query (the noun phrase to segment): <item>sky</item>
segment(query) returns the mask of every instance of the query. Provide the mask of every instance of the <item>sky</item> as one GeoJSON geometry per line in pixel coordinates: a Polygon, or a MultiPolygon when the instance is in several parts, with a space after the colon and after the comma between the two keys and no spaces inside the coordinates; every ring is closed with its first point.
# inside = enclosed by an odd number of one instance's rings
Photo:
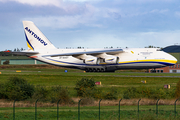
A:
{"type": "Polygon", "coordinates": [[[33,21],[35,24],[45,35],[57,48],[75,48],[79,47],[90,48],[105,48],[103,47],[124,48],[126,47],[131,48],[143,48],[150,45],[158,47],[164,47],[175,44],[180,45],[180,0],[0,0],[0,51],[7,50],[13,50],[16,48],[22,48],[27,49],[27,46],[23,28],[22,21],[33,21]]]}

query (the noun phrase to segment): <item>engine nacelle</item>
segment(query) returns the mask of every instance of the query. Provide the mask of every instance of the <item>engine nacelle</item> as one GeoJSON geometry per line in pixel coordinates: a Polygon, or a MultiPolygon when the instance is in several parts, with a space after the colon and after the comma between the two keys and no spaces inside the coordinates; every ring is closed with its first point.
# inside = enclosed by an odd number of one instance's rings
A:
{"type": "Polygon", "coordinates": [[[92,65],[99,64],[100,63],[100,59],[96,57],[90,57],[92,58],[88,58],[82,61],[86,64],[90,64],[92,65]]]}
{"type": "Polygon", "coordinates": [[[113,56],[109,56],[111,57],[106,57],[104,60],[105,63],[110,64],[118,64],[119,62],[119,57],[113,56]]]}

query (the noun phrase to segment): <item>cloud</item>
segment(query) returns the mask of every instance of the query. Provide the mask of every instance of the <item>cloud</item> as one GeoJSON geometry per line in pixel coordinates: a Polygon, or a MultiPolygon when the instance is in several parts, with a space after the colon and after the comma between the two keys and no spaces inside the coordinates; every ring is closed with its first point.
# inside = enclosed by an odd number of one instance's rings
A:
{"type": "MultiPolygon", "coordinates": [[[[151,45],[159,47],[163,47],[174,44],[175,43],[179,43],[179,40],[178,40],[180,36],[180,30],[177,30],[173,31],[168,31],[152,32],[144,32],[130,33],[130,35],[128,35],[132,37],[129,37],[127,36],[125,39],[131,43],[131,41],[134,45],[135,46],[140,47],[144,47],[141,45],[147,45],[145,46],[151,45]]],[[[132,45],[131,46],[132,48],[132,45]]]]}
{"type": "Polygon", "coordinates": [[[180,11],[176,11],[175,14],[176,17],[180,18],[180,11]]]}
{"type": "Polygon", "coordinates": [[[34,22],[34,23],[39,25],[40,26],[53,28],[57,29],[56,28],[64,29],[65,28],[75,28],[75,27],[83,25],[84,26],[98,27],[102,26],[99,24],[95,24],[93,23],[93,19],[91,19],[88,17],[84,17],[80,15],[77,15],[73,16],[53,16],[45,17],[41,16],[43,17],[27,18],[22,19],[25,20],[30,20],[34,22]]]}
{"type": "MultiPolygon", "coordinates": [[[[86,46],[89,45],[93,46],[93,43],[97,43],[95,44],[94,45],[94,47],[97,47],[98,49],[98,46],[103,47],[108,47],[113,46],[114,48],[119,47],[126,48],[124,47],[137,48],[142,48],[146,46],[151,45],[158,47],[164,47],[175,44],[176,43],[180,43],[179,41],[180,35],[180,30],[175,30],[177,31],[170,31],[152,32],[138,32],[134,33],[128,32],[117,33],[117,32],[113,34],[95,34],[93,35],[85,42],[86,46]],[[102,41],[106,41],[107,42],[102,42],[102,41]]],[[[82,41],[78,43],[80,44],[80,43],[82,44],[83,42],[82,41]]]]}
{"type": "Polygon", "coordinates": [[[79,15],[75,15],[77,16],[64,16],[60,17],[54,16],[44,17],[28,18],[26,19],[33,21],[34,23],[40,25],[38,26],[42,26],[54,28],[73,28],[77,26],[79,24],[83,24],[87,22],[79,15]]]}
{"type": "Polygon", "coordinates": [[[28,4],[34,6],[55,6],[60,7],[62,3],[62,0],[0,0],[2,2],[17,2],[23,4],[28,4]]]}
{"type": "Polygon", "coordinates": [[[51,6],[62,7],[63,8],[67,1],[68,3],[81,2],[98,2],[102,0],[0,0],[0,2],[17,2],[23,4],[27,4],[33,6],[51,6]]]}
{"type": "Polygon", "coordinates": [[[114,8],[115,9],[109,8],[101,8],[100,11],[100,15],[101,13],[102,17],[106,18],[110,18],[118,21],[119,20],[121,19],[121,14],[119,10],[114,8]],[[103,14],[102,15],[102,13],[103,13],[103,14]]]}
{"type": "MultiPolygon", "coordinates": [[[[69,43],[64,44],[64,46],[73,47],[77,48],[75,47],[81,46],[87,48],[100,48],[109,47],[113,46],[113,48],[121,47],[122,48],[128,47],[129,48],[143,48],[147,46],[152,45],[158,47],[164,47],[175,44],[176,43],[180,43],[179,40],[180,34],[180,30],[175,30],[177,31],[171,31],[153,32],[122,32],[120,33],[116,32],[112,33],[104,32],[103,34],[102,30],[99,34],[99,32],[89,32],[84,34],[86,35],[82,35],[85,33],[82,31],[78,31],[80,32],[74,33],[78,36],[69,37],[66,41],[72,41],[69,43]]],[[[57,43],[57,44],[61,45],[62,44],[61,42],[57,43]]]]}
{"type": "Polygon", "coordinates": [[[160,9],[162,10],[157,9],[154,9],[148,13],[161,13],[161,14],[165,13],[169,11],[168,9],[160,9]]]}
{"type": "MultiPolygon", "coordinates": [[[[86,37],[81,37],[77,38],[77,37],[72,40],[74,41],[71,41],[71,45],[76,46],[82,46],[86,48],[100,48],[109,47],[113,46],[114,48],[118,47],[125,46],[126,42],[123,42],[123,40],[119,38],[118,39],[115,35],[111,34],[95,33],[88,33],[91,34],[86,37]]],[[[70,44],[69,45],[70,47],[70,44]]]]}
{"type": "Polygon", "coordinates": [[[161,2],[168,2],[168,3],[176,1],[177,0],[157,0],[159,1],[155,0],[115,0],[115,3],[124,4],[124,3],[135,4],[142,4],[153,3],[156,2],[154,3],[161,2]]]}
{"type": "Polygon", "coordinates": [[[103,0],[63,0],[65,1],[78,2],[98,2],[103,0]]]}
{"type": "Polygon", "coordinates": [[[98,27],[102,27],[101,23],[96,22],[99,20],[99,9],[95,7],[90,4],[87,3],[81,6],[75,5],[77,4],[71,5],[73,4],[65,6],[64,8],[62,13],[58,14],[59,13],[52,15],[45,15],[37,16],[37,15],[30,17],[25,17],[20,20],[30,20],[34,22],[36,24],[41,25],[39,26],[44,26],[54,28],[74,28],[78,26],[80,27],[81,26],[98,27]]]}

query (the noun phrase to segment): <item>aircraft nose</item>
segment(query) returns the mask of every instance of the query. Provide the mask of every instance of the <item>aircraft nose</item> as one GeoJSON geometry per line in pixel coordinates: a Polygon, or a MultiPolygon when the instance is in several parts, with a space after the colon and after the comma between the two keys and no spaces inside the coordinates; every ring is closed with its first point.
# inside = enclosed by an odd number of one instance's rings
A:
{"type": "Polygon", "coordinates": [[[173,56],[171,55],[170,54],[169,59],[170,61],[171,59],[172,63],[176,64],[178,60],[173,56]]]}

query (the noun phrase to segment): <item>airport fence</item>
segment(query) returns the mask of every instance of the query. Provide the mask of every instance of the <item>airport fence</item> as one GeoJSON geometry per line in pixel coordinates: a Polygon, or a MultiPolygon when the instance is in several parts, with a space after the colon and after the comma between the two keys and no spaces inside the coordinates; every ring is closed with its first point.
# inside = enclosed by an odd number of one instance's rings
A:
{"type": "Polygon", "coordinates": [[[99,106],[81,106],[81,103],[82,99],[79,100],[76,106],[70,107],[64,106],[60,106],[60,103],[61,99],[58,100],[57,105],[56,107],[38,107],[38,103],[39,99],[37,99],[34,104],[35,104],[35,107],[16,107],[16,101],[18,100],[14,100],[13,105],[13,107],[9,108],[1,108],[0,117],[0,119],[7,119],[19,120],[24,119],[22,120],[28,119],[26,120],[36,119],[34,120],[40,119],[44,119],[55,120],[55,119],[59,120],[64,119],[62,120],[69,119],[79,119],[77,120],[84,119],[97,119],[107,120],[111,119],[115,120],[126,119],[155,119],[179,119],[180,117],[180,106],[175,104],[179,99],[174,100],[174,105],[159,105],[159,100],[161,99],[157,99],[156,104],[152,105],[140,105],[141,99],[137,101],[136,105],[132,106],[122,105],[121,103],[122,99],[119,100],[119,104],[116,106],[101,106],[101,102],[102,100],[101,98],[98,102],[99,106]]]}

